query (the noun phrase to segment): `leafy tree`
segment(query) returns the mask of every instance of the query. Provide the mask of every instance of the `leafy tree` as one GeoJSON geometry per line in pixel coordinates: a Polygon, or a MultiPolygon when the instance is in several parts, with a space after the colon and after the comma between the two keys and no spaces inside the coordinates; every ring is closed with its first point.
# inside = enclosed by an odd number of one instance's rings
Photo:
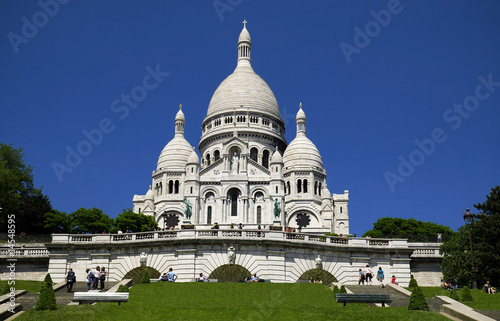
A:
{"type": "Polygon", "coordinates": [[[153,217],[154,216],[146,215],[140,212],[139,214],[135,213],[130,209],[126,209],[116,217],[115,222],[116,229],[122,230],[123,231],[130,230],[134,232],[145,232],[157,227],[157,224],[153,217]]]}
{"type": "Polygon", "coordinates": [[[104,231],[110,231],[113,224],[113,219],[110,218],[99,209],[95,208],[89,209],[81,208],[71,214],[71,216],[73,227],[71,232],[75,234],[84,233],[98,234],[104,231]]]}
{"type": "Polygon", "coordinates": [[[470,290],[466,285],[462,290],[462,296],[461,298],[463,302],[468,301],[473,301],[473,298],[471,294],[470,290]]]}
{"type": "Polygon", "coordinates": [[[145,271],[143,274],[141,281],[141,283],[150,283],[150,276],[148,271],[145,271]]]}
{"type": "Polygon", "coordinates": [[[52,283],[45,282],[42,286],[39,295],[35,308],[35,310],[53,310],[57,309],[55,294],[53,288],[52,283]]]}
{"type": "Polygon", "coordinates": [[[413,291],[410,297],[410,301],[408,306],[408,310],[419,310],[428,311],[430,310],[427,303],[424,295],[420,287],[417,286],[413,291]]]}
{"type": "Polygon", "coordinates": [[[446,239],[454,233],[449,227],[430,222],[423,222],[412,218],[408,219],[387,217],[384,217],[377,220],[374,224],[373,229],[368,231],[363,234],[363,238],[370,234],[370,237],[379,238],[406,238],[410,241],[430,241],[434,242],[437,241],[437,234],[442,233],[443,238],[446,239]]]}
{"type": "Polygon", "coordinates": [[[65,212],[61,212],[53,209],[44,215],[44,228],[50,233],[71,233],[72,224],[71,217],[66,214],[65,212]]]}
{"type": "Polygon", "coordinates": [[[500,284],[500,248],[497,243],[500,238],[500,185],[492,188],[490,194],[486,196],[486,202],[474,205],[475,208],[480,211],[478,214],[473,214],[474,221],[468,226],[465,225],[458,229],[458,233],[448,241],[443,243],[440,249],[440,253],[443,254],[443,261],[441,265],[445,279],[455,279],[461,285],[471,285],[471,255],[470,250],[469,229],[472,240],[475,271],[479,287],[488,280],[493,284],[500,284]]]}
{"type": "Polygon", "coordinates": [[[33,234],[40,234],[45,232],[43,225],[43,215],[52,208],[48,197],[43,195],[40,189],[36,189],[33,184],[32,167],[24,162],[23,158],[25,155],[22,148],[18,149],[13,148],[12,145],[6,145],[0,142],[0,203],[2,207],[2,213],[0,216],[0,227],[2,231],[6,231],[7,224],[7,215],[12,214],[16,214],[16,226],[17,232],[23,232],[33,234]]]}

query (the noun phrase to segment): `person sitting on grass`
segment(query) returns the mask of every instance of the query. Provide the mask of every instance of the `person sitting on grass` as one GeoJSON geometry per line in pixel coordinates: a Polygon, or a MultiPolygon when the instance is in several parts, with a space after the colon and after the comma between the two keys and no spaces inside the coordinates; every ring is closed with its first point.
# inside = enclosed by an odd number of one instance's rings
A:
{"type": "Polygon", "coordinates": [[[395,275],[392,275],[391,283],[395,285],[399,285],[399,283],[396,278],[395,275]]]}
{"type": "Polygon", "coordinates": [[[491,285],[489,279],[484,286],[484,289],[486,293],[491,294],[495,294],[496,290],[495,292],[493,288],[491,285]]]}
{"type": "Polygon", "coordinates": [[[208,278],[203,275],[203,273],[200,273],[199,277],[196,279],[198,283],[199,282],[204,282],[209,280],[208,278]]]}
{"type": "Polygon", "coordinates": [[[250,282],[255,283],[259,282],[260,278],[259,280],[259,276],[258,278],[255,272],[254,274],[251,278],[250,282]]]}
{"type": "Polygon", "coordinates": [[[166,272],[164,273],[160,276],[158,280],[161,281],[165,282],[168,281],[168,277],[166,272]]]}

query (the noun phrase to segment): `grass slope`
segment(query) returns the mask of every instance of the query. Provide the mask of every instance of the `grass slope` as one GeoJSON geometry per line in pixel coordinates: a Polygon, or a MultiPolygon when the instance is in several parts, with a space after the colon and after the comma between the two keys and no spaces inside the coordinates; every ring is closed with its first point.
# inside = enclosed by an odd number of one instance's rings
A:
{"type": "MultiPolygon", "coordinates": [[[[40,290],[44,282],[42,281],[30,281],[16,280],[14,285],[12,286],[17,290],[26,290],[30,293],[38,293],[40,290]]],[[[0,289],[2,289],[8,281],[0,281],[0,289]]]]}
{"type": "MultiPolygon", "coordinates": [[[[495,295],[489,294],[481,290],[469,290],[474,300],[473,302],[460,302],[474,309],[479,310],[500,310],[500,295],[496,294],[495,295]]],[[[437,295],[446,296],[450,296],[450,292],[439,287],[421,287],[422,290],[426,298],[431,298],[437,295]]],[[[460,299],[462,296],[462,290],[461,289],[457,292],[460,299]]]]}
{"type": "Polygon", "coordinates": [[[409,311],[405,308],[385,308],[369,307],[365,304],[351,304],[344,307],[334,301],[332,291],[322,284],[283,284],[261,283],[252,284],[241,283],[152,283],[137,285],[130,289],[130,301],[119,306],[115,303],[100,303],[96,305],[64,306],[55,311],[38,311],[30,310],[18,317],[16,321],[34,320],[38,321],[49,320],[117,320],[121,321],[134,320],[207,320],[308,320],[333,319],[337,321],[368,320],[448,320],[435,312],[409,311]]]}

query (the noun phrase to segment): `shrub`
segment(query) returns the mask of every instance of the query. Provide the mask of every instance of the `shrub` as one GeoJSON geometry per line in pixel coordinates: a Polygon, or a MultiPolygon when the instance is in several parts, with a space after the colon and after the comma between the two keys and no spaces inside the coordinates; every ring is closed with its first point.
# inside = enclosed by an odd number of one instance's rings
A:
{"type": "Polygon", "coordinates": [[[52,286],[54,283],[50,275],[50,273],[47,273],[47,274],[44,280],[45,283],[50,283],[52,286]]]}
{"type": "Polygon", "coordinates": [[[410,282],[409,283],[409,288],[414,288],[418,287],[418,284],[415,278],[411,278],[410,282]]]}
{"type": "Polygon", "coordinates": [[[0,292],[0,295],[4,295],[10,293],[10,287],[7,281],[4,286],[0,292]]]}
{"type": "Polygon", "coordinates": [[[43,284],[41,289],[39,295],[35,308],[35,310],[53,310],[57,309],[56,301],[54,291],[52,285],[52,283],[47,282],[43,284]]]}
{"type": "Polygon", "coordinates": [[[429,308],[424,295],[421,289],[418,286],[414,288],[412,293],[410,297],[410,301],[408,306],[408,310],[418,310],[429,311],[429,308]]]}
{"type": "Polygon", "coordinates": [[[462,298],[461,296],[462,301],[473,301],[473,298],[470,292],[470,290],[466,285],[462,290],[462,298]]]}
{"type": "Polygon", "coordinates": [[[335,301],[336,299],[336,294],[339,293],[339,289],[336,284],[333,288],[333,294],[335,301]]]}
{"type": "Polygon", "coordinates": [[[456,290],[452,289],[450,292],[449,290],[450,294],[450,298],[456,300],[456,301],[460,301],[460,298],[456,290]]]}
{"type": "Polygon", "coordinates": [[[347,293],[346,289],[344,285],[342,285],[339,291],[339,293],[347,293]]]}
{"type": "Polygon", "coordinates": [[[119,286],[116,292],[129,292],[129,288],[125,285],[123,285],[123,284],[119,286]]]}
{"type": "Polygon", "coordinates": [[[142,277],[141,282],[142,283],[150,283],[150,276],[148,271],[145,271],[142,277]]]}

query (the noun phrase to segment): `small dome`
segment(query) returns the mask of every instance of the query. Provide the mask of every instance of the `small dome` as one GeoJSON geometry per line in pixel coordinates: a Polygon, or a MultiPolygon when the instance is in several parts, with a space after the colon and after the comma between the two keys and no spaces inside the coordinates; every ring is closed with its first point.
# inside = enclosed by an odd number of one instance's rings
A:
{"type": "Polygon", "coordinates": [[[271,159],[271,163],[283,163],[283,159],[277,147],[275,151],[273,154],[271,159]]]}
{"type": "Polygon", "coordinates": [[[199,158],[193,147],[191,154],[188,159],[187,163],[190,164],[200,164],[199,158]]]}
{"type": "Polygon", "coordinates": [[[154,193],[153,193],[151,185],[150,184],[149,189],[145,196],[145,200],[154,200],[154,193]]]}
{"type": "Polygon", "coordinates": [[[239,36],[238,43],[243,42],[251,42],[251,38],[249,33],[245,25],[241,32],[239,36]]]}
{"type": "Polygon", "coordinates": [[[191,145],[186,140],[183,135],[175,135],[173,139],[164,147],[159,157],[157,165],[157,171],[161,169],[176,170],[183,171],[193,150],[191,145]]]}
{"type": "Polygon", "coordinates": [[[302,109],[302,103],[300,103],[300,105],[298,106],[300,106],[299,110],[296,115],[296,121],[303,120],[305,121],[306,120],[306,116],[303,110],[302,109]]]}
{"type": "Polygon", "coordinates": [[[325,185],[322,191],[322,199],[330,199],[332,195],[331,194],[329,190],[326,185],[325,185]]]}
{"type": "Polygon", "coordinates": [[[176,121],[185,121],[185,117],[183,112],[182,111],[182,104],[179,105],[179,110],[176,115],[175,120],[176,121]]]}
{"type": "Polygon", "coordinates": [[[308,139],[305,135],[298,135],[288,146],[284,153],[283,157],[283,161],[285,169],[294,167],[301,168],[307,167],[319,170],[323,169],[322,159],[318,150],[312,141],[308,139]]]}

